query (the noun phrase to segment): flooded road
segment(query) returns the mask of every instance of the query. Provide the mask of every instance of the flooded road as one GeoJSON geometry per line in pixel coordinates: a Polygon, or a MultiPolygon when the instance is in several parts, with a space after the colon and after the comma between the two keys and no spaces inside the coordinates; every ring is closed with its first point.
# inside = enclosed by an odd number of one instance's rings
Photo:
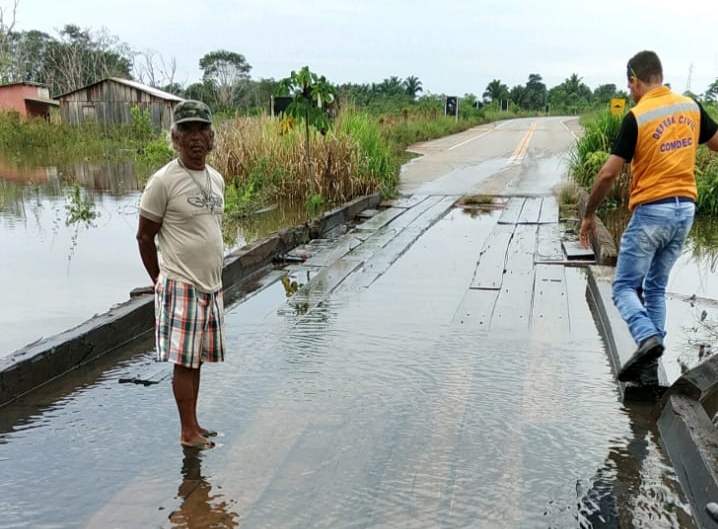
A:
{"type": "MultiPolygon", "coordinates": [[[[501,212],[473,216],[436,200],[402,227],[405,212],[386,226],[364,234],[368,245],[328,265],[337,275],[327,274],[290,298],[279,280],[227,312],[228,363],[204,368],[199,412],[206,425],[222,432],[216,449],[196,454],[180,450],[169,379],[156,375],[157,385],[117,384],[120,378],[169,370],[167,365],[152,362],[150,352],[130,352],[118,364],[83,369],[73,381],[58,382],[4,409],[0,425],[0,509],[5,527],[215,527],[524,527],[693,527],[678,489],[675,476],[660,449],[649,411],[621,406],[605,351],[586,300],[586,278],[581,268],[557,266],[565,272],[563,308],[543,313],[555,299],[533,303],[531,323],[522,330],[506,328],[501,317],[482,325],[467,303],[481,248],[496,227],[501,212]],[[369,244],[380,236],[390,239],[385,246],[369,244]]],[[[306,270],[290,269],[295,278],[304,278],[313,265],[306,263],[306,270]]],[[[316,256],[315,263],[337,247],[338,241],[316,256]]],[[[538,280],[537,300],[544,288],[538,280]]]]}
{"type": "MultiPolygon", "coordinates": [[[[456,159],[445,173],[436,169],[445,161],[433,160],[435,175],[454,191],[502,189],[493,209],[460,209],[453,206],[459,196],[449,192],[407,196],[347,232],[305,245],[309,260],[271,273],[263,286],[227,310],[228,362],[204,368],[198,410],[203,426],[220,430],[217,448],[201,453],[181,449],[168,365],[154,363],[151,343],[93,363],[4,407],[0,414],[0,527],[315,528],[629,528],[693,528],[690,510],[661,446],[651,409],[622,405],[588,299],[586,270],[567,262],[560,246],[563,231],[554,197],[545,191],[561,179],[551,169],[561,147],[569,145],[572,136],[556,121],[521,126],[507,125],[494,154],[512,165],[491,175],[476,171],[470,178],[456,159]],[[531,148],[543,126],[552,144],[531,148]],[[153,380],[151,385],[118,382],[132,377],[153,380]],[[300,286],[295,293],[280,281],[285,275],[300,286]],[[530,196],[511,196],[519,188],[530,196]]],[[[476,144],[464,135],[452,153],[476,144]]],[[[424,170],[419,160],[406,173],[407,180],[424,170]]]]}

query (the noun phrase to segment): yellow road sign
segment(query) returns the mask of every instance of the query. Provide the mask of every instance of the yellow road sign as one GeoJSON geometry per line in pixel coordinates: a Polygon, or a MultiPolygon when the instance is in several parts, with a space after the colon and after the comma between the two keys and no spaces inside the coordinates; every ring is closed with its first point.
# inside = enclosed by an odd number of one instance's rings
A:
{"type": "Polygon", "coordinates": [[[618,116],[623,115],[625,106],[625,99],[621,98],[613,98],[610,103],[611,107],[611,115],[618,116]]]}

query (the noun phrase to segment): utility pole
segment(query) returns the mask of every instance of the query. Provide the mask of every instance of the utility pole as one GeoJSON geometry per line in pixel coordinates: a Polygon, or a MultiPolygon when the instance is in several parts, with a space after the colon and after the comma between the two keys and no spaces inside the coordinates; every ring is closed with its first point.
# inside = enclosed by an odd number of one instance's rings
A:
{"type": "Polygon", "coordinates": [[[690,63],[688,75],[686,88],[686,92],[690,92],[691,91],[692,73],[693,69],[693,65],[694,64],[690,63]]]}

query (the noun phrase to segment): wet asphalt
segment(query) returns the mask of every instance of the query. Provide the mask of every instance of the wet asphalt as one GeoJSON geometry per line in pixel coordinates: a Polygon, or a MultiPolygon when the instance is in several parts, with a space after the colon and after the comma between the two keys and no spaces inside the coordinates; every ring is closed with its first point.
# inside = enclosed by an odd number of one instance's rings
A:
{"type": "MultiPolygon", "coordinates": [[[[361,224],[305,247],[309,260],[272,273],[261,287],[227,310],[228,361],[203,367],[199,417],[205,427],[220,430],[217,447],[203,452],[181,449],[168,365],[154,363],[151,343],[102,360],[0,409],[0,527],[143,527],[346,527],[541,528],[586,527],[692,527],[689,509],[660,443],[650,409],[622,405],[586,291],[586,271],[556,253],[565,226],[555,217],[520,217],[529,204],[525,197],[515,219],[505,215],[527,193],[551,214],[551,190],[561,178],[552,167],[572,138],[564,121],[551,118],[510,122],[497,131],[481,129],[434,147],[438,155],[465,157],[465,165],[425,156],[428,164],[450,163],[443,193],[435,193],[436,182],[416,177],[415,192],[361,224]],[[452,206],[461,193],[502,188],[499,207],[463,209],[452,206]],[[157,382],[149,385],[118,382],[136,376],[157,382]],[[500,172],[483,171],[487,164],[497,165],[504,154],[500,172]],[[503,269],[489,266],[504,250],[503,269]],[[288,273],[290,292],[279,279],[288,273]]],[[[426,170],[416,161],[403,177],[426,170]]]]}

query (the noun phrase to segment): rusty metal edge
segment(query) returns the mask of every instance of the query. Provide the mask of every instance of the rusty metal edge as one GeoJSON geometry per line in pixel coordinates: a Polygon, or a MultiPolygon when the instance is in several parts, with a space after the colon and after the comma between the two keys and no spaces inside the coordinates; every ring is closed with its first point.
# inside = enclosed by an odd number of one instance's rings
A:
{"type": "MultiPolygon", "coordinates": [[[[107,312],[95,316],[75,327],[52,336],[27,345],[4,358],[0,359],[0,406],[8,404],[19,397],[95,359],[131,345],[152,332],[154,324],[154,303],[152,294],[143,294],[114,306],[107,312]]],[[[357,198],[299,226],[291,227],[248,244],[225,257],[223,275],[226,304],[231,303],[238,295],[240,283],[265,270],[274,258],[311,239],[318,238],[335,227],[350,221],[362,210],[376,207],[381,199],[378,193],[357,198]]]]}

